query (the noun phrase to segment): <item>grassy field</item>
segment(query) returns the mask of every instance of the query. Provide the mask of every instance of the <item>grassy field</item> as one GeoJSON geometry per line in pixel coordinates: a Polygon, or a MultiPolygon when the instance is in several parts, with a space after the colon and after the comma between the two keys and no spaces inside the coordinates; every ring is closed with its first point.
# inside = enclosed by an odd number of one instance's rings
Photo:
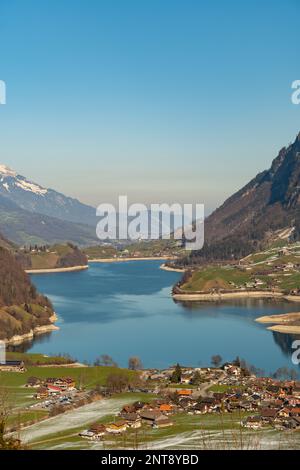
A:
{"type": "Polygon", "coordinates": [[[34,353],[6,352],[6,360],[16,360],[23,361],[27,365],[47,365],[66,364],[70,363],[71,359],[67,357],[59,356],[47,356],[42,354],[34,353]]]}
{"type": "Polygon", "coordinates": [[[291,244],[283,249],[275,248],[269,249],[263,252],[254,253],[241,260],[241,266],[205,266],[198,270],[193,272],[191,276],[186,283],[181,286],[183,290],[189,292],[204,291],[208,292],[215,289],[232,290],[236,288],[245,287],[247,288],[246,284],[250,283],[250,287],[257,279],[262,282],[256,285],[257,289],[274,289],[278,291],[288,292],[293,289],[298,289],[300,285],[300,273],[297,266],[300,265],[300,245],[291,244]]]}
{"type": "Polygon", "coordinates": [[[45,380],[48,377],[71,377],[75,379],[77,386],[80,386],[84,388],[91,389],[97,385],[104,385],[109,375],[113,373],[121,373],[127,376],[132,377],[136,375],[136,372],[125,369],[121,369],[116,367],[78,367],[74,368],[70,367],[49,367],[29,366],[25,373],[7,372],[0,372],[0,385],[11,387],[20,387],[26,383],[28,378],[34,376],[45,380]]]}
{"type": "MultiPolygon", "coordinates": [[[[181,435],[187,435],[194,432],[198,433],[196,446],[200,448],[204,448],[204,443],[203,439],[209,439],[209,432],[219,432],[224,433],[229,431],[233,434],[239,435],[243,430],[240,425],[241,420],[250,414],[236,412],[228,414],[189,415],[185,413],[181,413],[170,416],[173,426],[167,428],[155,429],[147,425],[143,424],[141,428],[134,430],[128,429],[123,435],[106,435],[102,442],[97,443],[97,447],[107,449],[138,448],[146,448],[166,440],[180,438],[181,435]]],[[[81,438],[78,434],[83,431],[84,427],[76,427],[36,439],[30,443],[30,447],[34,449],[44,449],[57,447],[71,449],[89,449],[94,447],[94,443],[81,438]]],[[[137,400],[149,401],[149,395],[133,394],[127,394],[128,403],[137,400]]],[[[115,416],[108,414],[96,422],[105,424],[116,420],[115,416]]]]}
{"type": "Polygon", "coordinates": [[[41,248],[39,251],[31,251],[25,254],[30,260],[31,264],[30,269],[53,269],[57,268],[60,264],[61,260],[66,260],[69,256],[69,260],[71,258],[72,262],[67,264],[66,266],[73,266],[77,264],[84,264],[80,261],[77,262],[78,255],[77,257],[78,252],[76,252],[73,246],[69,244],[56,244],[52,246],[44,249],[44,252],[41,248]]]}
{"type": "Polygon", "coordinates": [[[54,253],[32,253],[31,256],[31,265],[32,263],[31,269],[51,269],[55,268],[56,265],[59,258],[58,254],[54,253]]]}
{"type": "Polygon", "coordinates": [[[128,430],[125,434],[118,436],[106,436],[104,440],[104,448],[109,449],[132,448],[140,448],[155,447],[155,444],[165,443],[164,446],[169,442],[170,447],[172,447],[172,442],[180,442],[181,438],[188,444],[194,434],[193,440],[195,448],[203,449],[209,446],[211,433],[227,433],[229,430],[232,436],[236,435],[236,440],[241,439],[240,434],[245,431],[240,424],[250,413],[235,412],[222,414],[213,413],[204,415],[191,415],[184,413],[169,416],[174,425],[166,428],[154,429],[144,424],[139,430],[128,430]]]}
{"type": "MultiPolygon", "coordinates": [[[[32,397],[36,391],[34,388],[24,387],[29,377],[37,377],[41,379],[45,379],[49,377],[70,377],[74,378],[78,387],[86,389],[92,389],[99,385],[105,385],[108,375],[115,373],[120,373],[133,378],[138,373],[125,369],[120,369],[116,367],[79,367],[77,368],[56,366],[54,367],[28,366],[27,370],[23,373],[11,372],[0,372],[0,389],[5,390],[8,394],[8,399],[11,410],[11,414],[8,426],[10,427],[19,423],[20,424],[36,420],[42,416],[47,416],[46,412],[26,410],[27,407],[37,401],[32,397]]],[[[37,356],[43,356],[41,355],[28,355],[33,356],[35,361],[37,356]]],[[[18,357],[22,357],[20,352],[18,357]]],[[[12,355],[16,357],[17,353],[12,355]]]]}
{"type": "Polygon", "coordinates": [[[230,385],[220,384],[216,384],[209,388],[210,393],[211,392],[217,392],[221,393],[226,392],[235,388],[239,388],[230,385]]]}
{"type": "Polygon", "coordinates": [[[111,246],[94,246],[86,248],[82,251],[91,259],[101,259],[112,258],[117,255],[118,251],[117,249],[111,246]]]}
{"type": "MultiPolygon", "coordinates": [[[[68,449],[70,444],[71,443],[78,444],[82,449],[91,444],[89,442],[79,437],[78,434],[90,426],[87,424],[83,424],[80,426],[70,427],[54,433],[50,433],[34,439],[30,443],[30,447],[36,449],[44,448],[43,449],[49,448],[49,446],[53,446],[66,444],[68,449]]],[[[139,393],[123,392],[125,393],[118,394],[106,400],[107,403],[117,403],[117,412],[121,411],[122,406],[138,401],[151,402],[152,399],[156,398],[158,396],[147,393],[139,393]]],[[[107,413],[99,419],[96,418],[90,422],[90,424],[99,423],[104,423],[103,424],[115,421],[116,417],[115,414],[107,413]]],[[[66,414],[66,421],[68,418],[68,414],[66,414]]]]}
{"type": "Polygon", "coordinates": [[[126,248],[118,250],[116,248],[109,246],[99,246],[89,247],[84,250],[84,253],[91,259],[102,259],[117,257],[134,257],[173,256],[175,252],[175,254],[179,254],[182,250],[176,244],[173,240],[152,240],[151,242],[141,241],[137,243],[133,243],[126,246],[126,248]]]}
{"type": "Polygon", "coordinates": [[[206,291],[215,288],[230,289],[234,288],[231,282],[238,286],[250,281],[251,279],[251,274],[245,271],[242,271],[236,268],[231,267],[215,266],[209,266],[194,272],[188,282],[181,287],[187,291],[206,291]]]}

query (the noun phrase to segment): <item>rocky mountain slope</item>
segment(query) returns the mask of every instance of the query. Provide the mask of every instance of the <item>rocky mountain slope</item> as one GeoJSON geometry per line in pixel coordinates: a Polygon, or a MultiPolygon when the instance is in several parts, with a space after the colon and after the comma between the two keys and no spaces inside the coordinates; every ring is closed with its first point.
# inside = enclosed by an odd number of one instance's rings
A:
{"type": "Polygon", "coordinates": [[[45,215],[74,223],[78,223],[92,225],[94,228],[96,224],[96,211],[93,207],[83,204],[76,199],[68,197],[52,189],[45,188],[29,180],[25,177],[12,170],[6,166],[0,164],[0,194],[14,203],[24,210],[45,215]]]}
{"type": "Polygon", "coordinates": [[[239,258],[257,249],[267,245],[269,241],[284,232],[291,240],[300,239],[300,133],[294,142],[290,145],[281,149],[278,155],[273,161],[270,169],[260,173],[245,186],[226,201],[206,219],[205,228],[205,245],[201,251],[191,253],[190,261],[196,263],[207,260],[239,258]]]}

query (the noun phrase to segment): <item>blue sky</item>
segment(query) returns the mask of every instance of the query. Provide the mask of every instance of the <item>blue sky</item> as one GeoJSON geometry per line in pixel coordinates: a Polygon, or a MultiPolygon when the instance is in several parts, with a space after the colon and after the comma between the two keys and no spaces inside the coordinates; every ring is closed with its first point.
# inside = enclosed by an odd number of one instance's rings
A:
{"type": "Polygon", "coordinates": [[[300,32],[299,27],[299,0],[204,1],[196,0],[0,0],[0,78],[7,83],[7,104],[0,107],[1,161],[41,184],[52,187],[89,203],[114,202],[118,194],[127,194],[132,202],[204,202],[208,212],[260,171],[268,167],[280,148],[291,141],[300,130],[300,107],[291,104],[291,82],[300,78],[299,57],[300,32]]]}

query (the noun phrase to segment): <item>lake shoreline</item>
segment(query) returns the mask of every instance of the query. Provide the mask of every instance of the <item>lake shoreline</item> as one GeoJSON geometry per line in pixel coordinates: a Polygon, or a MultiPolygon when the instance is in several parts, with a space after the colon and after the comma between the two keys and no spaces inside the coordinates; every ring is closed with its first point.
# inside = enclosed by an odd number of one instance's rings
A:
{"type": "Polygon", "coordinates": [[[293,322],[300,321],[300,312],[295,312],[293,313],[281,314],[273,315],[258,317],[255,321],[262,324],[270,324],[272,325],[266,328],[269,330],[289,334],[300,334],[300,325],[293,324],[293,322]]]}
{"type": "Polygon", "coordinates": [[[162,264],[160,267],[160,269],[167,271],[176,272],[184,273],[186,270],[183,268],[173,268],[169,266],[165,265],[167,264],[162,264]]]}
{"type": "Polygon", "coordinates": [[[30,330],[29,332],[22,335],[15,335],[9,339],[5,339],[4,342],[6,346],[10,345],[15,346],[20,345],[23,343],[34,339],[35,336],[41,335],[46,333],[55,331],[59,330],[59,327],[53,324],[58,320],[58,318],[55,312],[49,319],[50,324],[38,326],[30,330]]]}
{"type": "Polygon", "coordinates": [[[112,263],[117,262],[136,261],[145,261],[150,260],[148,261],[159,260],[173,260],[178,258],[172,257],[163,256],[159,257],[153,257],[155,256],[151,257],[137,257],[135,258],[131,257],[107,258],[89,259],[88,262],[91,263],[112,263]]]}
{"type": "Polygon", "coordinates": [[[284,293],[280,292],[256,291],[258,292],[250,291],[243,291],[239,292],[215,293],[173,293],[172,295],[173,299],[183,301],[206,301],[217,302],[221,300],[232,299],[245,299],[249,298],[266,299],[280,299],[289,301],[300,302],[300,296],[296,296],[286,295],[284,293]]]}
{"type": "Polygon", "coordinates": [[[88,269],[89,266],[88,265],[84,265],[82,266],[77,266],[62,268],[34,269],[29,269],[24,271],[28,274],[47,274],[54,273],[73,272],[80,271],[88,269]]]}

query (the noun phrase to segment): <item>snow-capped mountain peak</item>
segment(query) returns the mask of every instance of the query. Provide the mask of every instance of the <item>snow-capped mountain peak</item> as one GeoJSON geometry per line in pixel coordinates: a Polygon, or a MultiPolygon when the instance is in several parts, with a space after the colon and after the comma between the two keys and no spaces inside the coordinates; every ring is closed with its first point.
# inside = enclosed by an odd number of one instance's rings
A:
{"type": "Polygon", "coordinates": [[[11,169],[6,165],[0,164],[0,184],[6,191],[11,192],[12,190],[21,189],[21,190],[31,192],[37,195],[43,195],[47,194],[48,190],[43,188],[40,186],[27,180],[27,179],[22,176],[17,174],[18,173],[11,169]]]}
{"type": "Polygon", "coordinates": [[[29,182],[25,180],[19,180],[15,182],[16,186],[26,191],[30,191],[36,194],[41,195],[47,194],[48,190],[43,188],[40,186],[36,184],[29,182]]]}
{"type": "Polygon", "coordinates": [[[96,210],[93,208],[84,204],[77,200],[66,196],[52,189],[47,189],[21,175],[4,164],[0,164],[0,196],[3,196],[16,204],[21,208],[28,211],[53,217],[66,221],[91,225],[95,226],[97,221],[96,216],[96,210]]]}
{"type": "Polygon", "coordinates": [[[16,177],[17,175],[17,173],[8,167],[8,166],[0,164],[0,174],[1,176],[5,176],[16,177]]]}

